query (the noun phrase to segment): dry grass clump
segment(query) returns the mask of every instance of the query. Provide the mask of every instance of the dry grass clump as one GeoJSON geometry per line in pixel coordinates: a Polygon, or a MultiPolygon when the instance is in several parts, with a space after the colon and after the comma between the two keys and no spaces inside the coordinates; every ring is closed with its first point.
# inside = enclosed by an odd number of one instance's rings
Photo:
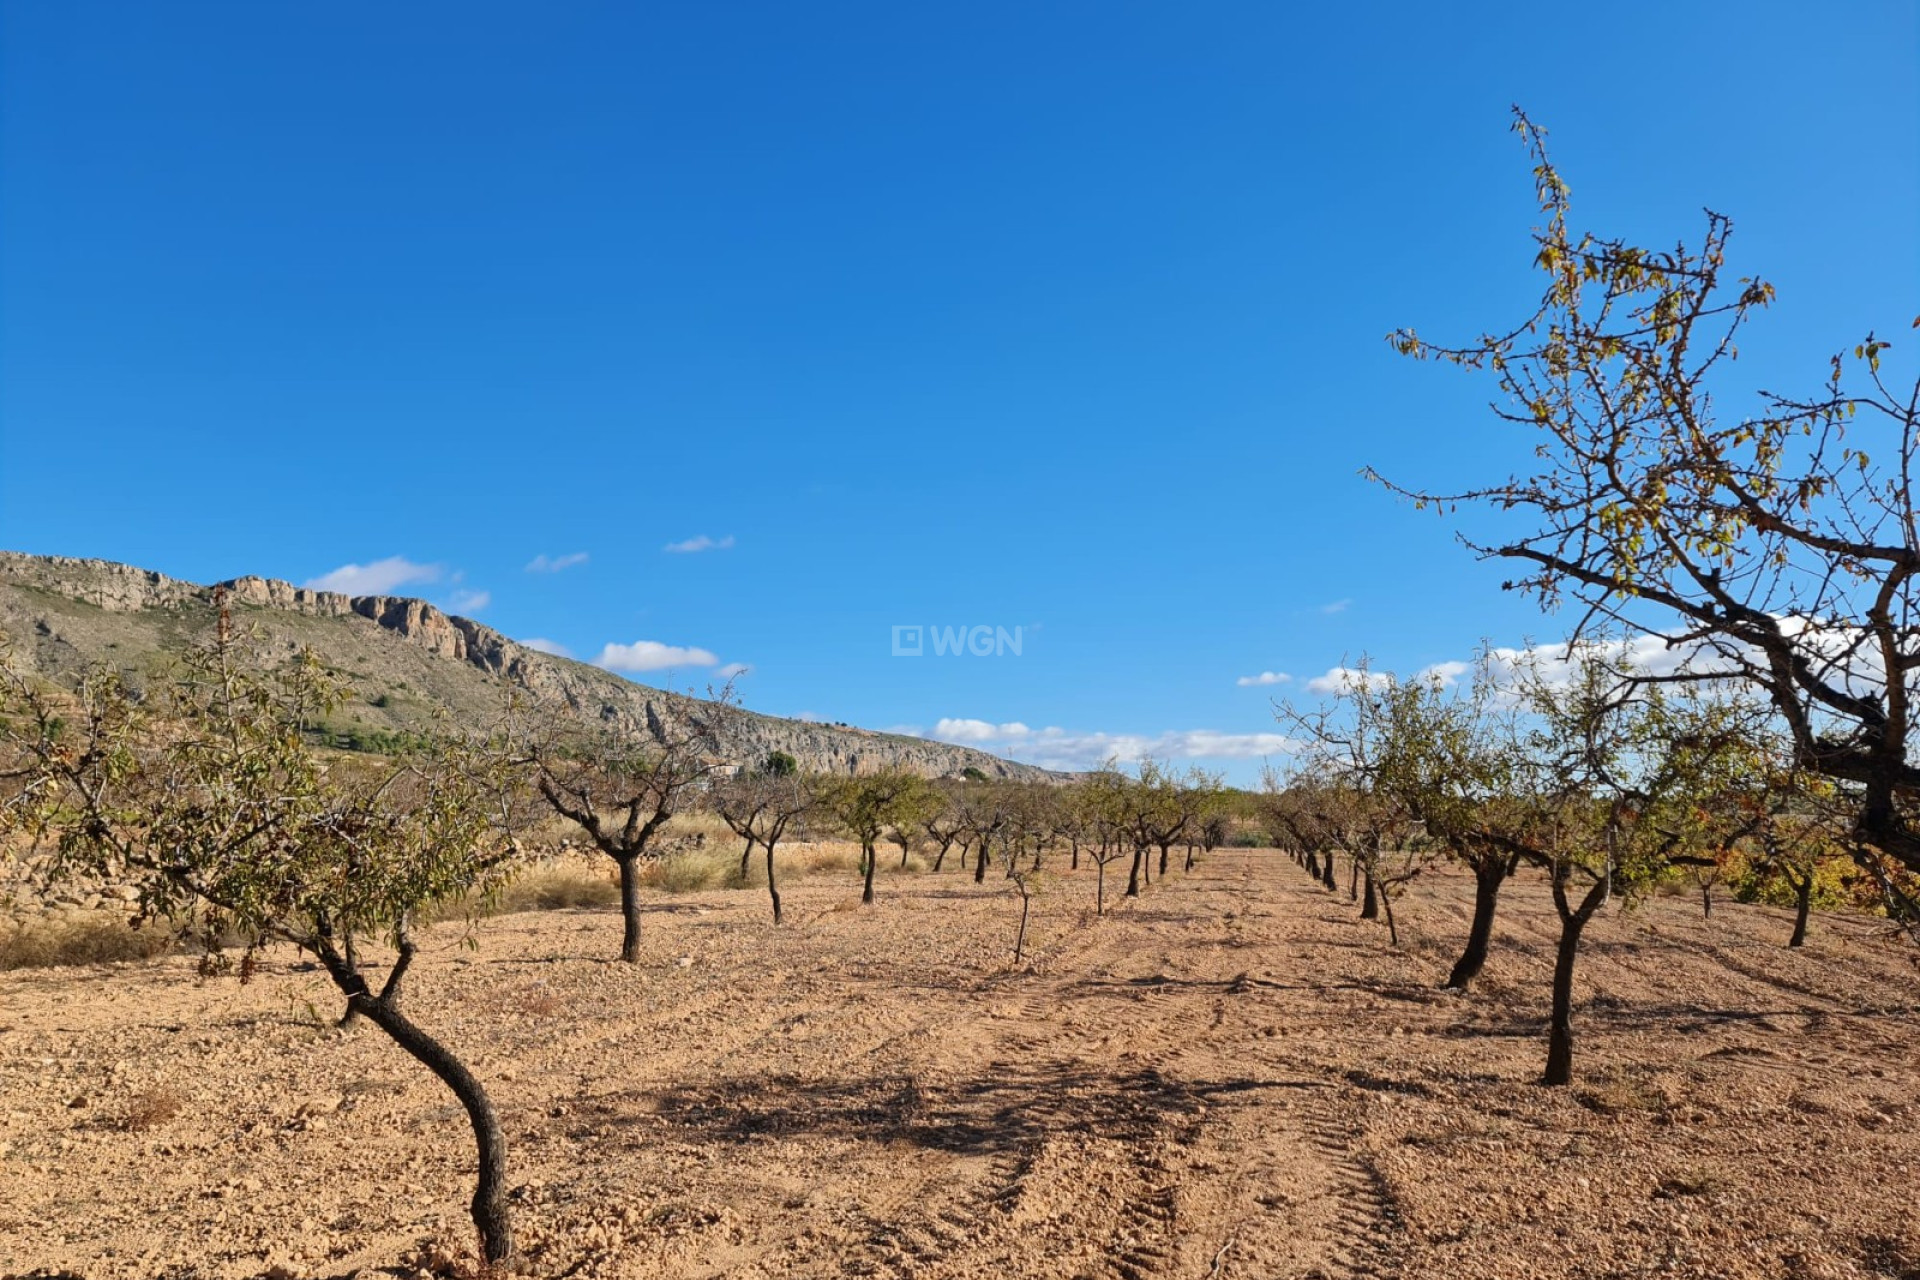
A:
{"type": "Polygon", "coordinates": [[[609,907],[619,904],[618,884],[609,876],[578,867],[547,867],[531,871],[510,882],[502,892],[496,911],[501,913],[609,907]]]}
{"type": "Polygon", "coordinates": [[[188,1098],[176,1088],[162,1085],[131,1096],[110,1123],[123,1132],[142,1132],[158,1127],[179,1116],[186,1109],[188,1098]]]}
{"type": "Polygon", "coordinates": [[[640,879],[644,886],[669,894],[696,892],[711,889],[744,887],[744,881],[740,874],[740,861],[737,847],[717,848],[709,846],[677,851],[643,866],[640,879]]]}
{"type": "Polygon", "coordinates": [[[722,844],[736,842],[737,838],[722,818],[715,814],[701,809],[677,813],[671,817],[661,833],[664,840],[671,841],[702,837],[709,843],[717,842],[722,844]]]}
{"type": "Polygon", "coordinates": [[[133,928],[123,916],[104,913],[27,921],[0,928],[0,971],[56,966],[83,965],[145,960],[174,951],[177,940],[164,930],[133,928]]]}
{"type": "Polygon", "coordinates": [[[507,882],[490,905],[468,895],[438,903],[416,914],[417,921],[428,924],[453,920],[527,912],[612,907],[619,903],[619,885],[607,874],[584,865],[564,864],[536,867],[507,882]]]}
{"type": "Polygon", "coordinates": [[[816,841],[792,847],[802,874],[833,872],[857,873],[861,864],[861,850],[856,843],[842,841],[816,841]]]}

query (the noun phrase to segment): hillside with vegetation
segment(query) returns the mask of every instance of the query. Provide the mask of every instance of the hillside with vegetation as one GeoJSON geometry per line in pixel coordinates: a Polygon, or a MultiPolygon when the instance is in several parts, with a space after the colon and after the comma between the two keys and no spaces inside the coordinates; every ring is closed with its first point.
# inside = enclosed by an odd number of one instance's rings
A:
{"type": "MultiPolygon", "coordinates": [[[[449,615],[423,600],[380,596],[349,597],[249,575],[220,584],[237,626],[258,632],[268,648],[287,654],[309,649],[353,694],[319,726],[329,746],[376,752],[398,750],[438,723],[478,728],[499,718],[510,694],[638,743],[653,741],[706,700],[635,683],[587,664],[531,649],[472,619],[449,615]]],[[[69,679],[92,664],[113,668],[138,686],[168,672],[188,647],[211,637],[216,623],[215,588],[108,561],[0,552],[0,632],[21,666],[52,681],[69,679]]],[[[1049,772],[972,749],[901,735],[767,716],[735,708],[718,722],[721,753],[733,760],[760,760],[784,752],[809,772],[853,775],[894,768],[927,777],[957,776],[972,768],[990,778],[1045,779],[1049,772]]]]}

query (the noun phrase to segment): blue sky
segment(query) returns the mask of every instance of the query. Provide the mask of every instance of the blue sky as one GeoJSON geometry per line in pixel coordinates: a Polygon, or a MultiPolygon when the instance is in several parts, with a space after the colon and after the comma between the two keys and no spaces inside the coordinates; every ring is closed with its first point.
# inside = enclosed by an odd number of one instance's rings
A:
{"type": "Polygon", "coordinates": [[[419,595],[655,684],[702,686],[732,663],[749,707],[878,727],[912,726],[1058,764],[1149,748],[1253,777],[1276,729],[1270,700],[1367,651],[1384,667],[1414,668],[1560,629],[1453,544],[1448,530],[1360,480],[1363,464],[1435,486],[1505,474],[1528,445],[1489,418],[1484,382],[1395,357],[1381,338],[1399,324],[1461,338],[1515,319],[1532,296],[1530,175],[1506,116],[1516,101],[1549,129],[1585,226],[1663,243],[1696,233],[1702,204],[1735,216],[1735,266],[1773,279],[1780,301],[1743,345],[1742,377],[1798,389],[1870,326],[1900,338],[1920,304],[1920,13],[1906,0],[1823,7],[1778,3],[1553,6],[1186,4],[220,5],[171,3],[0,6],[0,547],[124,560],[202,582],[246,573],[419,595]],[[1020,628],[1019,654],[890,657],[893,626],[1020,628]]]}

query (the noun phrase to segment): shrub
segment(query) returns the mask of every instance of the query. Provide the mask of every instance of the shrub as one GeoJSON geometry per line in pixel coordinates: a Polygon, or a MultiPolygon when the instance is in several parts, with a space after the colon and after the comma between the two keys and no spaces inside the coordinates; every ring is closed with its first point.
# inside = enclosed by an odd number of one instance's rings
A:
{"type": "Polygon", "coordinates": [[[99,964],[146,960],[175,950],[175,939],[165,930],[136,930],[121,916],[104,913],[64,918],[50,918],[0,927],[0,971],[57,966],[99,964]]]}
{"type": "Polygon", "coordinates": [[[687,893],[719,888],[743,888],[737,853],[725,850],[698,848],[674,853],[648,864],[641,874],[641,883],[665,893],[687,893]]]}

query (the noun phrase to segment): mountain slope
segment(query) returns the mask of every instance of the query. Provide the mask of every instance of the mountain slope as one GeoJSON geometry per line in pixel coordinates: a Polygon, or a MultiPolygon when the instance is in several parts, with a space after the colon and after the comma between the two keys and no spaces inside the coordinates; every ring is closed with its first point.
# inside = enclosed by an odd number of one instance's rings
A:
{"type": "MultiPolygon", "coordinates": [[[[310,649],[352,683],[356,697],[327,726],[342,740],[369,745],[425,727],[443,712],[460,725],[480,725],[499,715],[509,690],[524,690],[537,705],[646,741],[701,701],[629,682],[601,669],[527,648],[475,621],[450,615],[418,599],[319,592],[253,576],[223,583],[234,622],[258,631],[271,648],[310,649]]],[[[216,623],[215,589],[114,562],[0,552],[0,630],[20,664],[46,677],[70,676],[92,662],[120,668],[138,683],[163,671],[189,645],[210,635],[216,623]]],[[[971,766],[992,777],[1047,779],[1057,775],[975,750],[909,737],[737,711],[724,718],[723,751],[733,761],[758,761],[774,750],[790,753],[807,770],[847,774],[897,767],[928,776],[955,775],[971,766]]]]}

